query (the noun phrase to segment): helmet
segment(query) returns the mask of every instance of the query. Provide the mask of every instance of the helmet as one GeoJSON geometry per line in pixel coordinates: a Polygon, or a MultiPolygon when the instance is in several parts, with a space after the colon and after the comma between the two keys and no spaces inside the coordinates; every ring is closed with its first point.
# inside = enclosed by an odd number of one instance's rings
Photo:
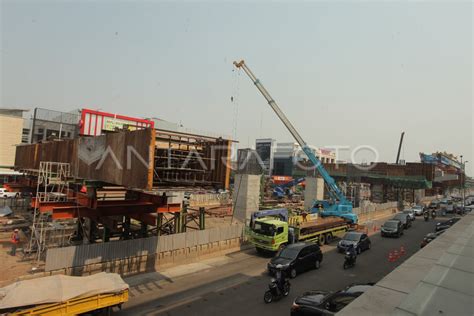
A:
{"type": "Polygon", "coordinates": [[[14,229],[14,232],[19,232],[19,229],[14,229]]]}
{"type": "Polygon", "coordinates": [[[283,265],[279,264],[277,264],[276,267],[278,269],[282,269],[283,267],[283,265]]]}

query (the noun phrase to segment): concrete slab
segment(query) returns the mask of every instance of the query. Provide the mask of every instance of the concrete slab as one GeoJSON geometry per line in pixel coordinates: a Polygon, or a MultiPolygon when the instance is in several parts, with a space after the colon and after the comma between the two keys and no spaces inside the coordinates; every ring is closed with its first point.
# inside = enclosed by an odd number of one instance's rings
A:
{"type": "Polygon", "coordinates": [[[454,269],[447,267],[435,265],[426,276],[423,280],[423,282],[460,292],[474,297],[474,274],[460,270],[454,269]]]}
{"type": "Polygon", "coordinates": [[[406,296],[406,294],[382,287],[378,286],[374,286],[356,299],[349,305],[338,313],[336,314],[339,316],[352,316],[357,315],[372,316],[389,315],[391,311],[393,311],[395,307],[399,305],[406,296]],[[390,300],[386,299],[390,296],[390,300]]]}
{"type": "Polygon", "coordinates": [[[472,273],[474,273],[474,258],[467,256],[460,256],[446,252],[440,259],[437,264],[442,266],[449,267],[460,270],[472,273]]]}
{"type": "Polygon", "coordinates": [[[439,315],[474,316],[474,300],[472,296],[422,282],[417,287],[394,311],[392,314],[397,316],[414,315],[426,316],[439,315]]]}
{"type": "Polygon", "coordinates": [[[397,291],[405,293],[409,293],[422,279],[427,268],[435,263],[435,261],[431,259],[412,257],[403,263],[400,267],[389,274],[377,284],[383,287],[390,288],[397,291]]]}

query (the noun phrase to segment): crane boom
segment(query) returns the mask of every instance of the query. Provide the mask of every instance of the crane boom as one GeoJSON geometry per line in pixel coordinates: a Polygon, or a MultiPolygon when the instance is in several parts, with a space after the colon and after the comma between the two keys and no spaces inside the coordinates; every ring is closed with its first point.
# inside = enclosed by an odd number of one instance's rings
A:
{"type": "Polygon", "coordinates": [[[269,93],[248,67],[242,59],[240,62],[234,61],[234,65],[239,69],[243,69],[267,101],[270,106],[295,139],[309,159],[314,165],[324,180],[329,189],[328,192],[334,204],[330,207],[325,207],[324,213],[327,215],[335,215],[339,216],[343,213],[351,213],[346,216],[343,216],[357,222],[357,216],[352,213],[352,203],[346,199],[344,194],[337,185],[335,181],[324,168],[320,160],[315,155],[311,149],[307,144],[282,111],[269,93]]]}
{"type": "Polygon", "coordinates": [[[405,132],[402,132],[401,134],[398,150],[396,160],[396,164],[400,163],[399,162],[400,155],[403,142],[403,140],[405,132]]]}

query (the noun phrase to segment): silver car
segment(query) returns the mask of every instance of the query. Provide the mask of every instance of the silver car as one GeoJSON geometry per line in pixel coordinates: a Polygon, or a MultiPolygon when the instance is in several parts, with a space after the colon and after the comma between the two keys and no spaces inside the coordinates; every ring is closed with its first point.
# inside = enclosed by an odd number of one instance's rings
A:
{"type": "Polygon", "coordinates": [[[407,209],[403,210],[403,213],[408,215],[408,218],[412,221],[416,220],[415,219],[415,213],[413,209],[407,209]]]}
{"type": "Polygon", "coordinates": [[[414,213],[416,216],[420,216],[423,215],[423,210],[424,210],[423,206],[419,205],[415,205],[417,206],[413,206],[412,209],[414,213]]]}

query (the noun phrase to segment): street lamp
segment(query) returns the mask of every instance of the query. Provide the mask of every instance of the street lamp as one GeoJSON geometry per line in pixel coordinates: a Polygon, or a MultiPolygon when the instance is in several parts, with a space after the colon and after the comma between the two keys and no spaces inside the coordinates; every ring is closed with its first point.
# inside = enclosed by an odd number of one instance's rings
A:
{"type": "Polygon", "coordinates": [[[464,212],[465,202],[465,177],[466,179],[465,167],[466,163],[470,162],[466,160],[462,165],[463,178],[462,179],[462,188],[463,204],[463,210],[464,212]]]}
{"type": "Polygon", "coordinates": [[[465,161],[463,164],[463,155],[460,155],[461,162],[460,160],[461,166],[461,189],[462,205],[464,211],[465,203],[465,164],[469,161],[465,161]]]}

